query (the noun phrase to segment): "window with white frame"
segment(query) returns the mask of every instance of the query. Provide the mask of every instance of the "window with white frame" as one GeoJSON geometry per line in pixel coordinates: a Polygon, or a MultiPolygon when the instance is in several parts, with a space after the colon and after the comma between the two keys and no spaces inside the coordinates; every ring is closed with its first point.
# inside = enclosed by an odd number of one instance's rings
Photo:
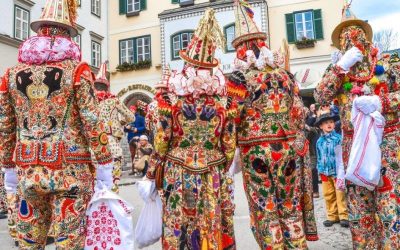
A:
{"type": "Polygon", "coordinates": [[[140,1],[141,0],[127,0],[127,13],[137,12],[141,10],[140,1]]]}
{"type": "Polygon", "coordinates": [[[136,39],[137,53],[137,62],[149,60],[151,59],[151,55],[150,46],[151,46],[150,41],[150,37],[148,36],[139,38],[136,39]]]}
{"type": "Polygon", "coordinates": [[[101,44],[97,42],[93,41],[91,43],[92,62],[92,66],[95,67],[99,68],[101,63],[101,44]]]}
{"type": "Polygon", "coordinates": [[[229,25],[224,28],[226,41],[226,51],[229,52],[235,51],[235,49],[232,45],[232,42],[235,38],[235,24],[230,24],[232,25],[229,25]]]}
{"type": "Polygon", "coordinates": [[[171,41],[172,39],[172,59],[179,59],[179,51],[185,49],[186,49],[190,42],[193,35],[193,31],[185,31],[178,34],[173,35],[171,41]]]}
{"type": "Polygon", "coordinates": [[[101,13],[101,0],[91,0],[91,13],[99,17],[100,17],[101,13]]]}
{"type": "Polygon", "coordinates": [[[25,40],[28,38],[29,34],[29,24],[30,12],[18,6],[15,6],[15,12],[14,31],[14,37],[17,39],[21,40],[25,40]]]}
{"type": "Polygon", "coordinates": [[[79,47],[80,49],[81,45],[81,36],[79,33],[78,35],[72,38],[72,39],[79,47]]]}
{"type": "Polygon", "coordinates": [[[120,64],[127,62],[128,63],[133,63],[134,61],[134,40],[122,40],[124,41],[120,41],[120,64]]]}
{"type": "Polygon", "coordinates": [[[295,13],[295,21],[296,39],[299,41],[304,39],[305,38],[310,39],[314,39],[314,28],[313,21],[314,23],[313,16],[313,12],[311,11],[307,11],[305,12],[295,13]]]}
{"type": "Polygon", "coordinates": [[[143,61],[151,61],[151,37],[149,36],[145,36],[141,37],[137,37],[121,40],[119,42],[120,54],[120,64],[122,64],[126,62],[129,63],[135,63],[143,61]]]}

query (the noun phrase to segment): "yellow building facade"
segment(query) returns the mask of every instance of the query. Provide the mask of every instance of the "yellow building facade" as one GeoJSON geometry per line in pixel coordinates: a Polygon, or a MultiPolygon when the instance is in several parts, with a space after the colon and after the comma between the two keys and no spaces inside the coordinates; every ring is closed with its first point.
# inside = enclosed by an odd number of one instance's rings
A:
{"type": "MultiPolygon", "coordinates": [[[[148,103],[154,95],[153,86],[161,79],[162,63],[169,63],[165,58],[171,58],[170,54],[175,50],[173,38],[165,27],[182,24],[182,32],[195,29],[197,25],[196,18],[208,7],[214,8],[219,15],[222,23],[234,23],[234,16],[232,10],[233,0],[120,0],[118,1],[109,1],[109,54],[112,92],[118,95],[128,106],[135,104],[138,98],[148,103]]],[[[334,49],[331,43],[330,35],[336,24],[340,22],[343,1],[319,0],[249,0],[255,9],[257,18],[256,22],[262,31],[267,33],[270,39],[269,43],[272,50],[278,50],[282,43],[283,38],[289,41],[289,50],[291,54],[291,69],[304,90],[305,95],[309,95],[312,88],[321,77],[323,72],[330,62],[330,56],[334,49]]],[[[228,58],[235,56],[233,51],[222,51],[221,57],[228,58]]],[[[188,38],[180,37],[181,48],[186,44],[183,40],[188,38]]],[[[175,59],[172,65],[178,65],[175,59]]],[[[173,29],[179,30],[180,26],[173,29]]],[[[226,64],[223,68],[229,68],[226,64]]],[[[231,39],[228,34],[227,40],[231,39]]]]}

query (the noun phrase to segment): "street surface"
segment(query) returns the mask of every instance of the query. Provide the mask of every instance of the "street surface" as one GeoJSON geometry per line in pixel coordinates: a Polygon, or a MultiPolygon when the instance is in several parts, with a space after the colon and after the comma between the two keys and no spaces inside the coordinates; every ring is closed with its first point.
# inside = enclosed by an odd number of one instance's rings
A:
{"type": "MultiPolygon", "coordinates": [[[[321,224],[325,219],[325,203],[322,197],[315,199],[316,215],[318,223],[319,236],[320,240],[316,242],[308,242],[308,245],[311,250],[332,250],[337,249],[344,250],[351,249],[351,238],[349,229],[343,229],[337,224],[330,228],[326,228],[321,224]]],[[[237,249],[240,250],[244,249],[249,250],[254,250],[258,249],[258,245],[254,239],[249,226],[249,219],[247,202],[243,188],[241,175],[239,173],[235,178],[236,185],[235,196],[236,209],[235,216],[235,231],[237,243],[237,249]]],[[[120,195],[135,207],[133,219],[134,225],[135,225],[141,210],[143,206],[143,202],[139,196],[135,185],[131,184],[137,179],[130,177],[125,172],[121,183],[126,185],[121,186],[120,191],[120,195]]],[[[0,220],[0,234],[1,250],[11,250],[17,249],[8,235],[7,228],[7,224],[6,220],[0,220]]],[[[144,249],[146,250],[160,250],[162,244],[158,243],[150,247],[144,249]]],[[[55,249],[54,244],[45,248],[51,250],[55,249]]]]}

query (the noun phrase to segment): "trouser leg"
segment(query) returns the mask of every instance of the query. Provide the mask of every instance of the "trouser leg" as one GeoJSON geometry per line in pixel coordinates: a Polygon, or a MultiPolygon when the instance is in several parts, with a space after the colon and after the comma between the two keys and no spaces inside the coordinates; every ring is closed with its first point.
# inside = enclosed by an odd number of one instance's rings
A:
{"type": "Polygon", "coordinates": [[[4,174],[3,174],[0,169],[0,213],[3,213],[7,211],[7,201],[6,192],[4,184],[4,174]]]}
{"type": "Polygon", "coordinates": [[[383,185],[376,190],[376,195],[377,213],[376,217],[379,227],[379,236],[380,246],[384,249],[400,249],[400,171],[387,167],[389,168],[383,168],[382,175],[382,179],[383,185]]]}
{"type": "Polygon", "coordinates": [[[132,173],[135,173],[136,171],[134,166],[136,151],[136,147],[137,149],[135,142],[131,141],[129,144],[130,151],[132,164],[132,173]]]}
{"type": "Polygon", "coordinates": [[[326,206],[327,214],[327,219],[331,221],[339,221],[338,208],[337,204],[336,195],[334,181],[332,177],[322,176],[321,175],[322,183],[322,190],[326,206]]]}
{"type": "Polygon", "coordinates": [[[335,189],[336,195],[336,199],[338,211],[339,219],[342,220],[348,220],[348,212],[346,200],[346,196],[345,192],[335,189]]]}
{"type": "Polygon", "coordinates": [[[319,193],[319,189],[318,176],[318,172],[317,168],[312,168],[312,178],[313,192],[315,193],[319,193]]]}
{"type": "Polygon", "coordinates": [[[16,241],[17,239],[17,224],[19,204],[19,197],[17,193],[8,193],[7,195],[8,215],[8,228],[10,236],[16,241]]]}
{"type": "Polygon", "coordinates": [[[235,209],[234,196],[234,186],[233,177],[229,172],[222,174],[221,185],[221,195],[222,225],[222,239],[223,249],[235,249],[236,247],[234,228],[234,223],[233,218],[235,209]]]}
{"type": "Polygon", "coordinates": [[[39,196],[35,199],[31,196],[26,196],[22,195],[19,204],[19,208],[17,224],[17,232],[18,238],[19,248],[23,250],[40,250],[45,248],[46,242],[49,229],[51,225],[51,210],[50,201],[47,196],[39,196]]]}
{"type": "Polygon", "coordinates": [[[243,158],[243,169],[242,167],[243,182],[249,206],[250,220],[250,225],[255,239],[261,249],[284,249],[284,241],[283,232],[280,224],[273,176],[270,172],[269,167],[266,163],[265,158],[266,157],[264,152],[260,146],[256,146],[249,149],[241,149],[241,154],[243,158]]]}
{"type": "Polygon", "coordinates": [[[375,196],[374,192],[362,187],[351,184],[347,186],[347,203],[349,216],[350,226],[352,237],[353,245],[353,249],[367,249],[371,250],[380,249],[379,238],[379,233],[380,229],[376,220],[376,209],[375,196]]]}
{"type": "Polygon", "coordinates": [[[291,161],[281,164],[276,170],[275,175],[278,177],[275,179],[276,187],[276,196],[278,200],[278,213],[280,217],[280,223],[282,228],[285,241],[285,249],[307,249],[307,245],[304,227],[302,211],[299,209],[303,192],[300,178],[302,173],[302,166],[295,160],[289,160],[291,161]]]}

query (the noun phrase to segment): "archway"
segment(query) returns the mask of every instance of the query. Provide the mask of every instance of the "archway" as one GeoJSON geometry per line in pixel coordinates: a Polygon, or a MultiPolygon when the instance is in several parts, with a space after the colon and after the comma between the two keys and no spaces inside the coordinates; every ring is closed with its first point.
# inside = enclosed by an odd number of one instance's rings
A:
{"type": "MultiPolygon", "coordinates": [[[[152,98],[146,94],[142,92],[134,92],[127,96],[123,101],[126,106],[129,107],[133,105],[137,106],[138,101],[141,101],[147,104],[150,104],[148,103],[152,102],[152,98]]],[[[144,112],[146,110],[139,110],[139,112],[141,115],[145,115],[144,112]]]]}

